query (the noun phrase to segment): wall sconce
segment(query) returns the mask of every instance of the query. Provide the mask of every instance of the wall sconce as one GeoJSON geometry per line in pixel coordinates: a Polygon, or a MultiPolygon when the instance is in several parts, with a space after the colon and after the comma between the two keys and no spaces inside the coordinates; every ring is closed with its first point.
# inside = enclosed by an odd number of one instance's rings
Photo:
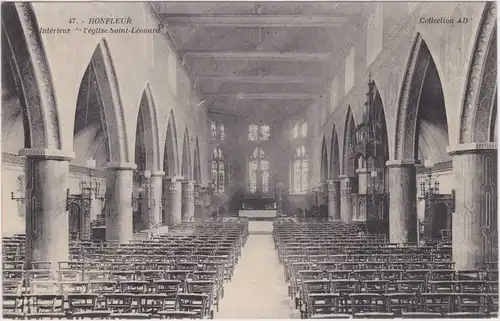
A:
{"type": "Polygon", "coordinates": [[[427,177],[426,179],[421,181],[420,184],[420,195],[418,198],[419,201],[430,199],[435,195],[439,194],[439,188],[440,182],[436,179],[433,183],[432,176],[432,169],[434,165],[434,163],[430,160],[425,160],[424,163],[425,168],[427,168],[427,177]]]}
{"type": "Polygon", "coordinates": [[[11,192],[11,200],[15,200],[19,202],[19,201],[24,202],[25,198],[26,197],[16,197],[14,196],[14,192],[11,192]]]}

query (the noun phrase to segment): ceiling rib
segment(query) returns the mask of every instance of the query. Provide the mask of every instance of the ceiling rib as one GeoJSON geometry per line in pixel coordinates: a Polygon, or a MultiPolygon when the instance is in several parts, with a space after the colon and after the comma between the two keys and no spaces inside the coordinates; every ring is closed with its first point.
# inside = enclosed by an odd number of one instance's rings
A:
{"type": "Polygon", "coordinates": [[[161,16],[168,26],[187,26],[195,24],[201,24],[206,26],[219,27],[245,27],[254,28],[259,27],[272,28],[295,27],[317,28],[330,27],[339,27],[350,21],[350,17],[343,15],[326,15],[322,16],[318,15],[176,15],[162,14],[161,16]]]}
{"type": "Polygon", "coordinates": [[[320,77],[296,76],[275,76],[271,75],[267,76],[237,76],[239,75],[230,76],[204,75],[194,76],[200,81],[223,82],[233,82],[255,84],[275,84],[273,83],[282,84],[313,84],[311,83],[319,84],[323,84],[326,82],[326,78],[320,77]]]}
{"type": "Polygon", "coordinates": [[[189,51],[184,51],[184,57],[197,58],[241,59],[246,60],[269,60],[292,61],[321,61],[327,59],[331,54],[327,52],[283,52],[261,51],[218,51],[196,50],[189,51]]]}
{"type": "Polygon", "coordinates": [[[312,99],[316,98],[316,95],[305,93],[204,93],[203,95],[206,99],[215,98],[225,98],[247,100],[278,100],[282,99],[287,100],[303,100],[312,99]]]}

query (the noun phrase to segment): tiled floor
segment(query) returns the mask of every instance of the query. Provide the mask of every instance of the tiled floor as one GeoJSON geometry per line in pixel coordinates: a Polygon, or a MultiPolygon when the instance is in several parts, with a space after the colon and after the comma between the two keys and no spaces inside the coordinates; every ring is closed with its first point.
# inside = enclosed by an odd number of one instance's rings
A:
{"type": "Polygon", "coordinates": [[[285,281],[283,268],[279,263],[271,234],[266,235],[250,235],[244,248],[240,260],[236,266],[232,280],[225,284],[225,296],[220,303],[219,312],[215,312],[215,318],[273,318],[277,319],[300,318],[300,313],[293,308],[293,303],[288,296],[288,286],[285,281]]]}

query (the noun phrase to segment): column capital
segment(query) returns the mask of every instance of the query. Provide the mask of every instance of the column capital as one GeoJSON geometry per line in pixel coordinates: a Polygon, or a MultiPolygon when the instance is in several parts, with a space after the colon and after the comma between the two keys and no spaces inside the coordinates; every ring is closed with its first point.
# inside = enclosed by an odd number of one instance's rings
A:
{"type": "Polygon", "coordinates": [[[154,171],[152,172],[151,173],[151,177],[161,177],[165,175],[165,172],[163,171],[154,171]]]}
{"type": "Polygon", "coordinates": [[[137,165],[133,163],[121,162],[111,162],[106,165],[106,166],[108,169],[125,170],[133,170],[137,169],[137,165]]]}
{"type": "Polygon", "coordinates": [[[350,176],[344,175],[339,175],[338,177],[339,181],[342,180],[346,180],[351,178],[350,176]]]}
{"type": "Polygon", "coordinates": [[[184,184],[188,184],[190,183],[194,185],[195,181],[191,179],[183,179],[180,181],[184,184]]]}
{"type": "Polygon", "coordinates": [[[368,169],[366,168],[361,168],[357,169],[354,171],[358,174],[365,174],[369,173],[368,169]]]}
{"type": "Polygon", "coordinates": [[[26,148],[19,150],[19,156],[33,159],[56,160],[66,161],[70,161],[75,158],[75,153],[63,150],[54,149],[32,148],[26,148]]]}
{"type": "Polygon", "coordinates": [[[447,153],[452,156],[456,154],[471,153],[478,153],[482,151],[495,150],[497,150],[497,143],[495,142],[475,142],[473,143],[465,143],[447,147],[447,153]]]}
{"type": "Polygon", "coordinates": [[[420,165],[420,161],[419,160],[409,159],[400,159],[398,160],[390,160],[386,161],[386,166],[389,167],[408,167],[413,166],[420,165]]]}
{"type": "Polygon", "coordinates": [[[182,176],[164,176],[164,180],[174,182],[181,181],[185,178],[182,176]]]}
{"type": "Polygon", "coordinates": [[[333,192],[334,190],[334,181],[332,180],[328,180],[326,181],[327,187],[328,192],[333,192]]]}

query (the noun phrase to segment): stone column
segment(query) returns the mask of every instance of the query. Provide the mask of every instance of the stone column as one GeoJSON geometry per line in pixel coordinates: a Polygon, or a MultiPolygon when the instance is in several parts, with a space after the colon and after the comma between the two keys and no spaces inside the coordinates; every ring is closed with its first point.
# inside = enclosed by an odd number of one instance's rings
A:
{"type": "Polygon", "coordinates": [[[329,180],[328,183],[328,212],[329,220],[332,221],[340,221],[340,181],[338,180],[329,180]]]}
{"type": "Polygon", "coordinates": [[[106,240],[118,242],[124,244],[129,243],[133,238],[133,209],[132,205],[133,183],[133,171],[137,168],[136,164],[130,163],[108,163],[108,177],[106,183],[106,240]]]}
{"type": "Polygon", "coordinates": [[[166,173],[162,171],[151,172],[150,185],[150,207],[149,224],[149,228],[161,225],[162,219],[162,191],[163,177],[166,173]]]}
{"type": "Polygon", "coordinates": [[[417,186],[415,160],[391,160],[386,162],[389,172],[389,238],[391,243],[409,243],[417,241],[417,213],[416,206],[417,186]]]}
{"type": "Polygon", "coordinates": [[[350,223],[352,219],[352,199],[350,181],[350,177],[343,175],[339,175],[341,192],[340,202],[340,206],[341,210],[340,215],[341,221],[345,223],[350,223]]]}
{"type": "Polygon", "coordinates": [[[31,261],[52,261],[52,270],[57,270],[59,261],[69,261],[69,226],[67,206],[67,197],[69,162],[73,158],[73,154],[60,150],[38,149],[25,149],[20,151],[20,156],[27,157],[26,178],[26,249],[25,256],[28,269],[31,261]]]}
{"type": "Polygon", "coordinates": [[[448,148],[448,152],[453,158],[453,166],[456,183],[455,196],[455,212],[452,219],[452,237],[453,259],[457,270],[484,268],[484,263],[498,260],[497,202],[497,144],[489,141],[484,143],[468,143],[448,148]]]}
{"type": "Polygon", "coordinates": [[[194,217],[195,204],[194,203],[194,181],[189,179],[182,180],[182,221],[193,221],[194,217]]]}
{"type": "Polygon", "coordinates": [[[174,226],[180,224],[182,221],[182,200],[181,185],[182,177],[169,177],[164,180],[165,187],[164,190],[164,200],[163,225],[174,226]]]}

